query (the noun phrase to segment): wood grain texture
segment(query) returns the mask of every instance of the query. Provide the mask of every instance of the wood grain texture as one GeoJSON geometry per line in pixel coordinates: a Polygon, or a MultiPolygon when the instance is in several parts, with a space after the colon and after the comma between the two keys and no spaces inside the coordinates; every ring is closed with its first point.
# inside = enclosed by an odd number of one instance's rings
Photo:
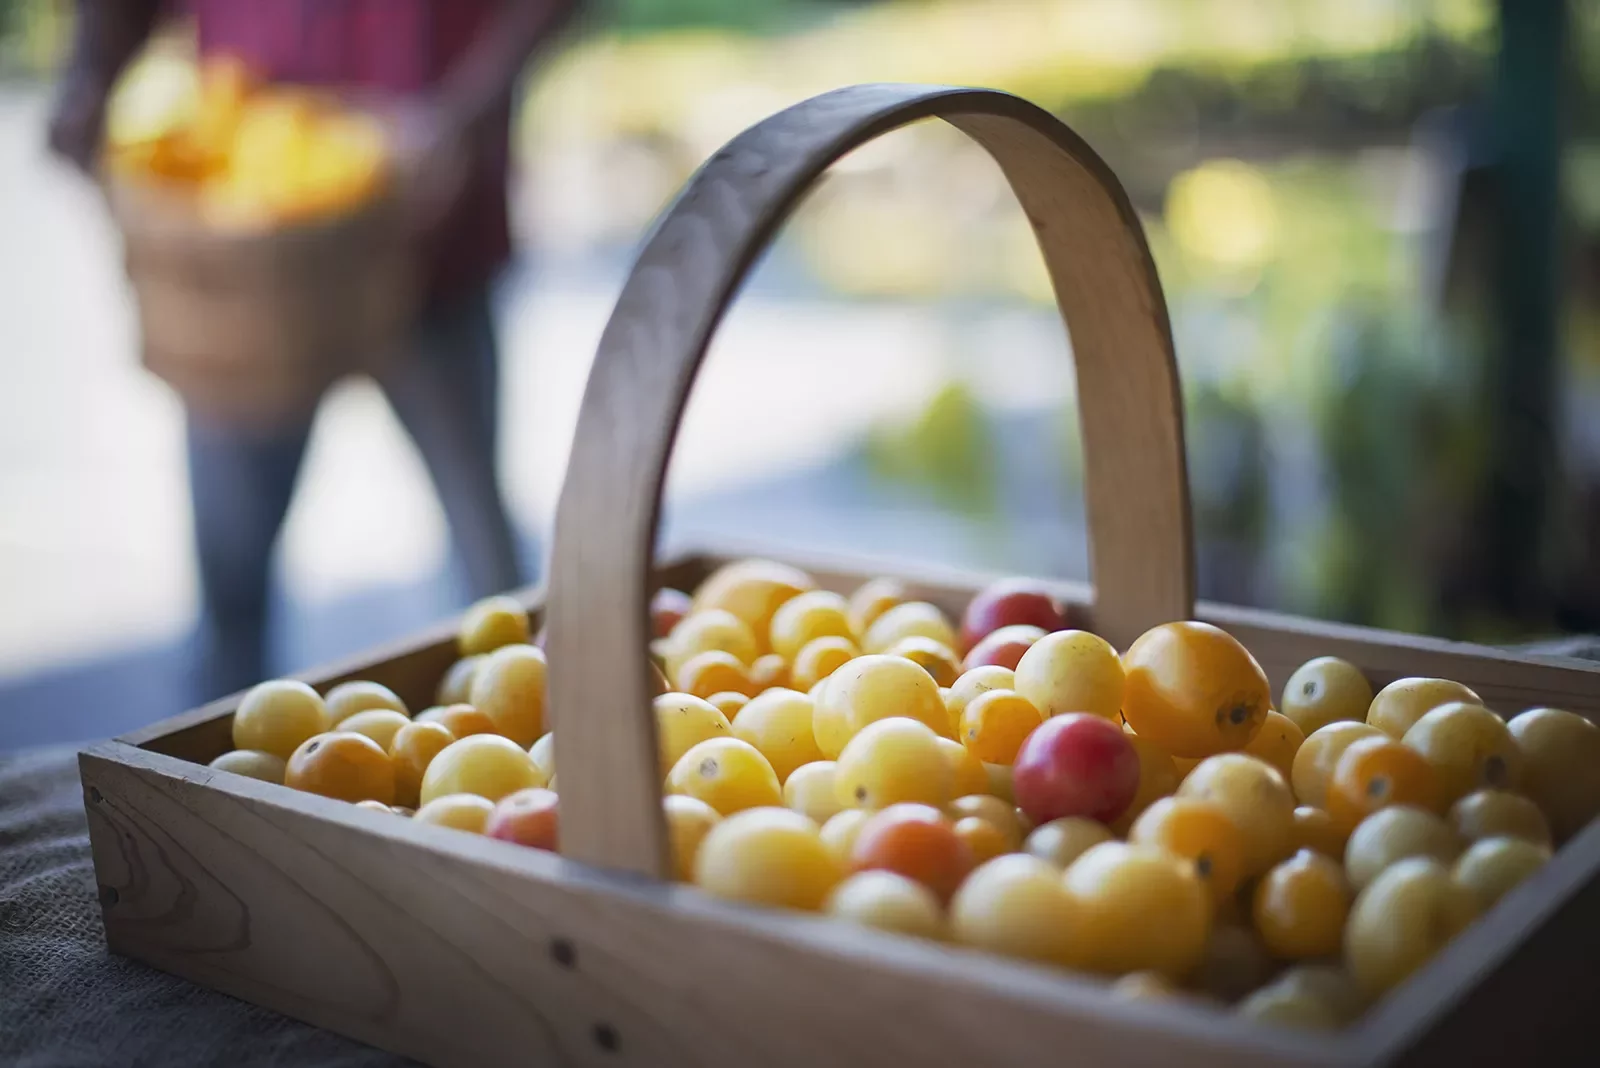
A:
{"type": "Polygon", "coordinates": [[[1048,113],[1007,94],[978,90],[880,84],[841,90],[806,101],[754,126],[725,146],[697,173],[648,238],[608,322],[588,381],[556,521],[550,594],[551,711],[556,727],[559,766],[582,771],[563,777],[563,842],[570,857],[659,877],[667,868],[649,680],[640,654],[649,640],[646,599],[663,479],[679,420],[709,340],[754,261],[817,175],[846,152],[892,129],[926,118],[942,117],[974,137],[1000,164],[1032,223],[1071,335],[1078,380],[1098,620],[1107,637],[1124,644],[1151,624],[1190,615],[1193,603],[1193,563],[1181,407],[1173,349],[1161,289],[1136,216],[1114,176],[1085,143],[1048,113]]]}
{"type": "Polygon", "coordinates": [[[107,938],[113,950],[256,1003],[439,1066],[555,1064],[846,1066],[1187,1065],[1209,1068],[1346,1063],[1343,1042],[1275,1034],[1202,1007],[1112,1002],[1097,985],[1074,976],[805,916],[725,905],[695,891],[596,871],[538,851],[374,813],[109,742],[80,758],[107,938]]]}

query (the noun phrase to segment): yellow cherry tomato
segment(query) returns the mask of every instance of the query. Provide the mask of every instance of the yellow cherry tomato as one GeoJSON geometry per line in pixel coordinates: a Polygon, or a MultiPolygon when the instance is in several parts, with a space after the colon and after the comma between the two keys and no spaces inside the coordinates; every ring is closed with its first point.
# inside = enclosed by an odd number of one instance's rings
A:
{"type": "Polygon", "coordinates": [[[335,726],[338,731],[361,734],[371,739],[387,751],[397,733],[412,722],[407,716],[391,709],[368,709],[346,717],[335,726]]]}
{"type": "Polygon", "coordinates": [[[948,649],[954,649],[957,643],[954,628],[938,608],[927,602],[912,601],[896,605],[883,612],[867,629],[862,638],[861,647],[868,654],[884,654],[903,639],[914,636],[930,638],[948,649]]]}
{"type": "Polygon", "coordinates": [[[267,752],[286,760],[308,738],[328,731],[333,723],[323,700],[310,686],[296,680],[280,679],[258,684],[245,694],[233,716],[232,736],[235,749],[252,749],[267,752]]]}
{"type": "Polygon", "coordinates": [[[902,639],[888,649],[886,655],[903,657],[917,664],[929,673],[939,687],[950,687],[961,674],[960,662],[952,650],[931,638],[913,635],[902,639]]]}
{"type": "Polygon", "coordinates": [[[1418,752],[1386,736],[1357,740],[1346,748],[1334,770],[1327,792],[1327,810],[1337,826],[1347,832],[1372,813],[1392,805],[1408,805],[1434,812],[1442,810],[1440,790],[1436,772],[1418,752]]]}
{"type": "Polygon", "coordinates": [[[1157,800],[1174,793],[1182,779],[1175,760],[1158,746],[1146,739],[1141,738],[1129,728],[1124,727],[1140,761],[1140,776],[1138,788],[1132,801],[1112,825],[1112,830],[1125,837],[1137,817],[1157,800]]]}
{"type": "Polygon", "coordinates": [[[820,833],[822,841],[830,853],[843,868],[848,869],[856,840],[863,826],[873,814],[867,810],[851,808],[838,812],[822,825],[820,833]]]}
{"type": "Polygon", "coordinates": [[[677,692],[687,693],[705,699],[716,693],[728,691],[752,695],[758,692],[748,668],[732,654],[721,650],[709,650],[695,655],[679,665],[675,678],[677,692]]]}
{"type": "Polygon", "coordinates": [[[1550,826],[1539,808],[1530,798],[1502,790],[1482,789],[1463,797],[1453,805],[1448,814],[1449,822],[1463,840],[1471,842],[1493,837],[1516,837],[1549,848],[1553,842],[1550,826]]]}
{"type": "Polygon", "coordinates": [[[701,844],[708,833],[722,818],[717,811],[703,801],[684,795],[667,795],[662,800],[674,870],[674,878],[681,882],[692,882],[696,858],[701,844]]]}
{"type": "Polygon", "coordinates": [[[692,598],[691,614],[713,609],[724,610],[741,621],[760,647],[748,659],[767,651],[765,647],[774,614],[788,600],[816,586],[810,575],[788,565],[764,559],[746,559],[723,565],[698,586],[692,598]]]}
{"type": "Polygon", "coordinates": [[[1479,788],[1518,790],[1522,776],[1522,755],[1506,724],[1499,716],[1478,704],[1451,702],[1425,713],[1404,735],[1403,744],[1419,753],[1434,770],[1440,788],[1442,805],[1449,805],[1479,788]]]}
{"type": "Polygon", "coordinates": [[[824,759],[813,734],[814,703],[806,694],[775,687],[755,697],[740,711],[738,719],[732,725],[732,735],[751,744],[768,759],[781,783],[799,766],[824,759]]]}
{"type": "Polygon", "coordinates": [[[1024,835],[1024,828],[1015,807],[1002,799],[986,793],[970,793],[958,797],[945,806],[945,812],[953,820],[959,822],[967,818],[977,818],[989,822],[1000,833],[1006,844],[1006,852],[1015,851],[1021,847],[1024,835]]]}
{"type": "Polygon", "coordinates": [[[1085,817],[1063,817],[1043,823],[1028,833],[1023,847],[1025,852],[1044,861],[1063,871],[1092,847],[1114,839],[1112,832],[1099,822],[1085,817]]]}
{"type": "Polygon", "coordinates": [[[1114,648],[1100,636],[1081,630],[1063,630],[1041,637],[1024,652],[1015,669],[1015,690],[1035,706],[1044,718],[1075,712],[1084,712],[1111,719],[1119,718],[1122,708],[1124,685],[1124,667],[1114,648]]]}
{"type": "Polygon", "coordinates": [[[1005,834],[990,821],[974,816],[958,819],[954,825],[954,834],[967,848],[975,864],[980,864],[1001,855],[1012,852],[1005,834]]]}
{"type": "Polygon", "coordinates": [[[1130,844],[1155,848],[1191,864],[1215,902],[1226,900],[1236,891],[1242,878],[1244,859],[1244,837],[1222,805],[1206,800],[1170,797],[1155,801],[1132,825],[1128,840],[1130,844]]]}
{"type": "Polygon", "coordinates": [[[1402,739],[1411,726],[1426,713],[1443,704],[1454,702],[1482,703],[1477,694],[1462,684],[1449,680],[1433,678],[1410,677],[1399,679],[1382,688],[1374,697],[1366,715],[1366,722],[1397,740],[1402,739]]]}
{"type": "Polygon", "coordinates": [[[1270,952],[1282,960],[1302,960],[1333,956],[1339,952],[1345,920],[1352,897],[1339,861],[1306,849],[1273,867],[1258,883],[1253,896],[1253,915],[1256,929],[1270,952]]]}
{"type": "Polygon", "coordinates": [[[395,785],[395,803],[413,808],[419,805],[422,780],[428,767],[436,755],[458,739],[446,728],[437,722],[410,722],[399,729],[391,740],[389,752],[394,763],[395,785]]]}
{"type": "Polygon", "coordinates": [[[419,822],[448,827],[476,834],[482,834],[494,809],[494,804],[485,798],[474,794],[448,794],[434,798],[417,809],[412,818],[419,822]]]}
{"type": "Polygon", "coordinates": [[[884,612],[908,600],[909,596],[903,585],[893,579],[877,578],[868,581],[854,591],[848,601],[848,613],[853,635],[858,639],[864,636],[869,628],[884,612]]]}
{"type": "Polygon", "coordinates": [[[781,786],[770,763],[756,748],[737,738],[719,737],[700,742],[684,753],[668,774],[665,785],[668,793],[683,794],[703,800],[724,816],[756,807],[781,807],[783,803],[781,786]]]}
{"type": "Polygon", "coordinates": [[[475,674],[470,693],[470,704],[489,718],[497,732],[522,747],[531,746],[544,732],[547,667],[543,650],[531,645],[517,644],[503,646],[488,655],[475,674]]]}
{"type": "Polygon", "coordinates": [[[699,743],[714,738],[732,736],[732,728],[726,717],[706,700],[689,694],[670,693],[657,696],[652,703],[656,718],[661,767],[664,776],[690,748],[699,743]]]}
{"type": "Polygon", "coordinates": [[[324,699],[331,723],[337,727],[345,720],[358,713],[371,710],[391,710],[409,718],[409,711],[403,701],[388,687],[369,681],[350,681],[338,685],[329,690],[324,699]]]}
{"type": "Polygon", "coordinates": [[[1564,841],[1586,826],[1600,811],[1600,776],[1594,773],[1600,765],[1600,727],[1573,713],[1549,707],[1526,711],[1510,720],[1509,727],[1524,760],[1523,789],[1542,809],[1558,841],[1564,841]]]}
{"type": "Polygon", "coordinates": [[[791,673],[789,663],[786,659],[776,654],[764,654],[751,665],[749,674],[753,693],[758,694],[773,687],[789,687],[791,680],[791,673]]]}
{"type": "Polygon", "coordinates": [[[920,802],[940,808],[950,799],[951,766],[938,745],[938,736],[923,723],[900,716],[869,723],[846,744],[838,759],[835,777],[836,795],[841,805],[877,810],[899,802],[920,802]]]}
{"type": "Polygon", "coordinates": [[[1307,849],[1318,852],[1337,860],[1343,858],[1348,836],[1334,821],[1326,810],[1310,806],[1299,806],[1294,811],[1294,823],[1292,836],[1293,848],[1297,851],[1307,849]]]}
{"type": "Polygon", "coordinates": [[[1436,814],[1415,807],[1400,805],[1383,809],[1366,818],[1349,836],[1344,857],[1346,879],[1357,892],[1370,884],[1381,872],[1398,861],[1411,857],[1428,857],[1446,864],[1453,862],[1462,850],[1462,842],[1453,829],[1436,814]]]}
{"type": "Polygon", "coordinates": [[[995,690],[1015,690],[1015,675],[1010,669],[994,665],[986,665],[970,669],[961,674],[942,697],[950,719],[952,736],[959,736],[961,716],[967,704],[983,693],[995,690]]]}
{"type": "Polygon", "coordinates": [[[723,691],[709,696],[705,700],[722,713],[727,720],[731,724],[745,705],[751,700],[747,694],[730,691],[723,691]]]}
{"type": "Polygon", "coordinates": [[[462,617],[457,636],[457,645],[462,656],[485,654],[507,645],[530,643],[530,622],[527,613],[519,602],[510,596],[498,595],[482,599],[470,606],[462,617]]]}
{"type": "Polygon", "coordinates": [[[1484,839],[1475,843],[1458,858],[1452,870],[1452,879],[1473,893],[1481,909],[1486,911],[1497,903],[1499,899],[1545,864],[1552,856],[1548,847],[1518,838],[1503,837],[1484,839]]]}
{"type": "Polygon", "coordinates": [[[1344,958],[1351,974],[1367,996],[1374,997],[1394,987],[1427,962],[1477,916],[1480,910],[1472,892],[1451,879],[1449,871],[1435,859],[1411,856],[1388,867],[1358,894],[1347,921],[1344,934],[1344,958]]]}
{"type": "Polygon", "coordinates": [[[1038,858],[1021,854],[1008,854],[979,865],[962,883],[952,899],[949,915],[951,938],[958,943],[1017,958],[1071,966],[1078,961],[1080,942],[1080,912],[1064,885],[1060,871],[1038,858]]]}
{"type": "Polygon", "coordinates": [[[1313,659],[1300,666],[1285,683],[1279,709],[1307,736],[1330,723],[1342,721],[1364,722],[1373,698],[1372,686],[1358,667],[1337,657],[1326,656],[1313,659]]]}
{"type": "Polygon", "coordinates": [[[1328,785],[1340,758],[1348,747],[1356,741],[1366,738],[1383,737],[1383,732],[1364,723],[1337,721],[1320,728],[1308,736],[1296,754],[1290,779],[1296,799],[1303,804],[1326,809],[1328,785]]]}
{"type": "Polygon", "coordinates": [[[809,692],[823,682],[841,666],[860,655],[859,650],[849,638],[837,637],[822,637],[806,644],[794,658],[791,673],[792,688],[809,692]]]}
{"type": "MultiPolygon", "coordinates": [[[[784,808],[757,807],[726,816],[706,833],[699,846],[694,867],[694,882],[709,893],[731,900],[813,911],[819,909],[845,873],[821,839],[816,825],[806,817],[784,808]]],[[[732,738],[701,743],[705,746],[743,745],[732,738]]]]}
{"type": "Polygon", "coordinates": [[[944,755],[951,771],[950,793],[956,798],[976,794],[987,794],[990,788],[989,777],[983,762],[965,747],[952,739],[940,737],[938,741],[939,748],[944,755]]]}
{"type": "Polygon", "coordinates": [[[437,689],[435,699],[438,706],[447,706],[468,703],[472,681],[485,658],[482,654],[461,658],[452,665],[441,680],[437,689]]]}
{"type": "Polygon", "coordinates": [[[210,761],[208,766],[214,769],[230,772],[263,781],[283,785],[287,763],[284,759],[273,754],[258,750],[233,750],[222,754],[210,761]]]}
{"type": "Polygon", "coordinates": [[[783,782],[783,798],[785,806],[810,818],[820,826],[844,809],[837,797],[835,784],[836,764],[832,761],[817,760],[800,766],[792,771],[783,782]]]}
{"type": "Polygon", "coordinates": [[[1261,729],[1271,702],[1267,678],[1253,656],[1230,634],[1210,624],[1189,621],[1164,624],[1151,629],[1134,642],[1122,659],[1127,673],[1122,706],[1123,716],[1136,733],[1158,745],[1175,757],[1202,757],[1244,749],[1261,729]]]}
{"type": "Polygon", "coordinates": [[[288,759],[283,784],[299,790],[345,801],[375,800],[389,806],[395,799],[395,776],[393,760],[371,739],[361,734],[330,732],[313,736],[301,744],[288,759]]]}
{"type": "Polygon", "coordinates": [[[673,686],[681,686],[679,675],[684,663],[703,653],[717,651],[728,653],[742,664],[752,664],[762,652],[748,625],[732,613],[720,609],[696,610],[676,624],[663,644],[666,674],[673,686]]]}
{"type": "Polygon", "coordinates": [[[1158,849],[1109,841],[1089,849],[1066,870],[1062,880],[1078,912],[1079,938],[1075,950],[1086,969],[1113,976],[1135,971],[1153,971],[1175,981],[1182,981],[1199,965],[1205,951],[1212,915],[1212,903],[1193,866],[1158,849]]]}
{"type": "Polygon", "coordinates": [[[467,703],[443,707],[430,708],[418,714],[413,722],[432,722],[443,726],[459,739],[473,735],[498,733],[489,717],[467,703]]]}
{"type": "Polygon", "coordinates": [[[1242,751],[1263,760],[1277,769],[1287,783],[1291,779],[1294,760],[1306,737],[1296,723],[1278,712],[1269,711],[1261,728],[1253,739],[1242,751]]]}
{"type": "Polygon", "coordinates": [[[1040,711],[1026,698],[1012,691],[992,690],[981,694],[967,704],[962,714],[958,737],[960,742],[983,763],[1012,764],[1022,743],[1043,721],[1040,711]]]}
{"type": "Polygon", "coordinates": [[[930,890],[913,880],[889,871],[873,870],[855,873],[835,886],[824,903],[822,911],[828,915],[864,926],[942,941],[946,933],[946,922],[939,901],[930,890]]]}
{"type": "Polygon", "coordinates": [[[1243,877],[1248,878],[1263,873],[1288,853],[1292,841],[1294,798],[1278,772],[1265,762],[1243,754],[1229,753],[1208,758],[1200,763],[1180,785],[1176,796],[1210,800],[1220,805],[1238,827],[1243,838],[1244,852],[1243,877]]]}
{"type": "Polygon", "coordinates": [[[824,590],[811,590],[796,595],[783,603],[772,616],[769,634],[769,648],[784,659],[793,660],[805,645],[818,638],[827,637],[854,638],[849,622],[847,602],[840,594],[824,590]]]}
{"type": "Polygon", "coordinates": [[[501,735],[481,734],[459,739],[438,752],[429,763],[422,779],[419,794],[424,805],[434,798],[457,793],[477,794],[493,802],[522,789],[547,786],[547,780],[528,752],[501,735]]]}
{"type": "Polygon", "coordinates": [[[904,658],[882,655],[867,655],[850,661],[829,676],[817,699],[814,726],[815,738],[824,757],[836,760],[847,742],[869,723],[893,717],[908,717],[922,722],[937,734],[952,737],[947,712],[939,695],[938,686],[927,672],[904,658]]]}

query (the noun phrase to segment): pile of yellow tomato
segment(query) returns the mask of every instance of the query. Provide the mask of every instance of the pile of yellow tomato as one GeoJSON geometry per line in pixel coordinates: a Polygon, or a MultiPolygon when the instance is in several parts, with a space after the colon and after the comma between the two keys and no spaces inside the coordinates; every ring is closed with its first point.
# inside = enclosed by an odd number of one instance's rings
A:
{"type": "Polygon", "coordinates": [[[260,231],[350,213],[380,196],[390,180],[391,160],[384,127],[377,119],[310,88],[261,84],[240,61],[214,57],[201,65],[195,94],[170,107],[163,120],[111,128],[107,163],[115,176],[178,190],[192,199],[204,222],[223,231],[260,231]]]}
{"type": "MultiPolygon", "coordinates": [[[[1542,707],[1503,720],[1462,684],[1437,678],[1400,678],[1376,691],[1356,666],[1331,656],[1310,660],[1289,677],[1275,709],[1265,673],[1239,641],[1212,625],[1185,620],[1154,627],[1119,655],[1039,583],[1005,579],[974,595],[958,622],[892,580],[874,579],[847,596],[817,588],[809,574],[769,560],[743,560],[718,569],[692,594],[662,589],[651,606],[661,694],[654,699],[666,820],[677,878],[729,900],[826,913],[841,920],[1103,976],[1118,996],[1195,999],[1278,1025],[1334,1029],[1418,969],[1600,811],[1600,727],[1573,713],[1542,707]]],[[[461,657],[439,682],[436,705],[412,717],[395,693],[369,682],[346,682],[321,695],[299,682],[269,681],[247,694],[233,720],[235,747],[212,766],[435,823],[546,849],[558,849],[559,797],[545,706],[545,660],[517,603],[493,597],[467,612],[459,636],[461,657]]]]}

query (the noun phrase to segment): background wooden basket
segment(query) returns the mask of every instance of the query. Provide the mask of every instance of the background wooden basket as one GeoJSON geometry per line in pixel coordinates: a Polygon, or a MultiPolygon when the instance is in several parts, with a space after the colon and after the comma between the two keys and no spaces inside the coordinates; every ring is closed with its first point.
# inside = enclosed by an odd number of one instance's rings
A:
{"type": "Polygon", "coordinates": [[[398,345],[415,311],[417,268],[403,241],[392,199],[379,199],[347,215],[300,223],[268,232],[224,233],[208,225],[189,198],[125,178],[114,178],[107,186],[107,198],[124,242],[126,270],[137,301],[143,363],[172,386],[193,409],[222,418],[265,424],[307,413],[330,383],[344,374],[369,369],[398,345]]]}
{"type": "MultiPolygon", "coordinates": [[[[1285,1034],[1194,1005],[1115,1002],[1095,980],[804,916],[733,906],[669,883],[647,662],[647,596],[661,583],[689,589],[724,557],[707,553],[651,564],[662,479],[679,417],[712,331],[766,241],[817,175],[848,150],[900,124],[937,115],[968,133],[997,158],[1033,223],[1072,334],[1081,397],[1095,588],[1060,587],[1119,646],[1150,624],[1194,616],[1225,626],[1254,651],[1278,689],[1301,661],[1326,653],[1352,659],[1378,684],[1409,673],[1460,679],[1503,712],[1546,703],[1600,716],[1600,668],[1194,602],[1180,403],[1172,347],[1158,282],[1133,211],[1111,173],[1075,135],[1046,113],[1004,93],[909,86],[867,86],[830,93],[780,113],[735,139],[701,170],[649,238],[604,334],[586,394],[558,518],[548,605],[551,701],[561,773],[562,857],[400,819],[203,767],[230,744],[232,698],[87,751],[80,762],[109,945],[116,951],[310,1021],[434,1063],[835,1064],[1428,1064],[1503,1055],[1520,1064],[1564,1053],[1600,1005],[1600,826],[1592,826],[1352,1029],[1333,1037],[1285,1034]],[[1507,1027],[1536,1006],[1538,1026],[1507,1027]]],[[[322,689],[355,677],[389,684],[413,707],[426,703],[455,655],[452,625],[308,680],[322,689]]],[[[801,561],[824,587],[846,591],[871,574],[895,573],[954,615],[988,576],[910,576],[903,568],[801,561]]]]}

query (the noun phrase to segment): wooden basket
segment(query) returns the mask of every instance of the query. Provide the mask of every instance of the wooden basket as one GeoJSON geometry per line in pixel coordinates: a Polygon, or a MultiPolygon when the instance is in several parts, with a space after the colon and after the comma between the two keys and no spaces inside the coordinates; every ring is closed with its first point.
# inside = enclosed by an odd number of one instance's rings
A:
{"type": "MultiPolygon", "coordinates": [[[[732,905],[663,881],[666,855],[646,648],[648,597],[658,583],[689,589],[726,555],[705,552],[651,565],[662,480],[679,415],[712,331],[765,243],[814,179],[845,152],[906,122],[939,116],[971,135],[998,160],[1034,225],[1074,341],[1083,422],[1095,588],[1060,587],[1119,646],[1150,624],[1194,616],[1225,626],[1255,652],[1277,688],[1300,662],[1325,653],[1352,659],[1378,684],[1409,674],[1458,678],[1505,712],[1547,704],[1600,715],[1600,667],[1194,602],[1179,390],[1161,291],[1135,216],[1115,178],[1082,141],[1047,113],[999,92],[889,85],[842,89],[789,109],[739,136],[701,169],[649,238],[604,334],[585,398],[557,524],[548,606],[551,700],[561,772],[562,857],[406,820],[203,767],[229,746],[233,697],[85,752],[80,766],[108,942],[112,950],[305,1020],[435,1064],[839,1065],[1190,1064],[1242,1066],[1571,1060],[1600,1000],[1600,824],[1592,826],[1350,1030],[1327,1037],[1284,1033],[1196,1005],[1118,1002],[1094,979],[801,915],[732,905]]],[[[454,624],[308,679],[321,689],[355,677],[377,680],[420,707],[454,658],[454,624]]],[[[908,575],[903,568],[798,560],[824,587],[843,590],[890,570],[953,615],[990,575],[908,575]]]]}
{"type": "Polygon", "coordinates": [[[370,370],[399,344],[416,308],[416,263],[404,244],[392,199],[380,199],[346,215],[299,223],[268,232],[227,233],[208,225],[188,197],[119,177],[107,185],[107,200],[124,240],[126,271],[136,297],[144,365],[171,385],[192,409],[214,418],[267,425],[307,414],[331,383],[346,373],[370,370]]]}

